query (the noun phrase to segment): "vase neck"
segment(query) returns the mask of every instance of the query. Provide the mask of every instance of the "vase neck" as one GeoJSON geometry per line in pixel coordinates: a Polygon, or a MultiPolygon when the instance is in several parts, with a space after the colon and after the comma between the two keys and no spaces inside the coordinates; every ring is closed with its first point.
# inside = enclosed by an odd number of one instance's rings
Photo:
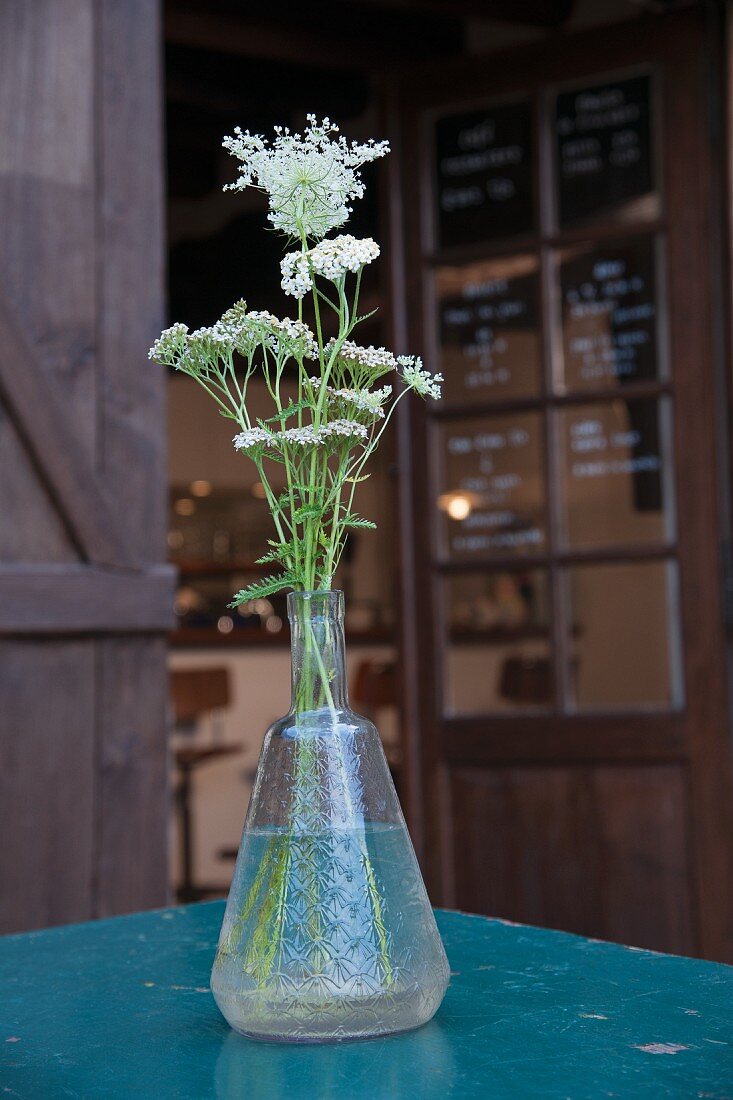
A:
{"type": "Polygon", "coordinates": [[[292,712],[301,713],[328,710],[348,709],[348,695],[345,664],[344,607],[343,591],[325,591],[293,592],[288,595],[288,616],[291,624],[292,712]]]}

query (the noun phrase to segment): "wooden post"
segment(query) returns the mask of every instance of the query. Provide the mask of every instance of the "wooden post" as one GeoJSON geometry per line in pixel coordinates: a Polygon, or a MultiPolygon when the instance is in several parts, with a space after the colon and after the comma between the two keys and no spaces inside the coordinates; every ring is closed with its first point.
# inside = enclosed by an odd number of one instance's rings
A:
{"type": "Polygon", "coordinates": [[[156,0],[9,0],[0,7],[0,463],[0,834],[0,931],[7,932],[165,904],[167,809],[164,634],[170,622],[173,575],[163,563],[165,542],[165,376],[147,362],[146,352],[163,319],[163,280],[160,17],[156,0]]]}

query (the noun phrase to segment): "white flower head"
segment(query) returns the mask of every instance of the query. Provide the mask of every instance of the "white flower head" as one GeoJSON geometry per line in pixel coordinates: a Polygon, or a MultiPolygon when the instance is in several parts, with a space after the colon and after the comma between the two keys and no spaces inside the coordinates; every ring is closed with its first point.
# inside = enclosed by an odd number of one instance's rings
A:
{"type": "Polygon", "coordinates": [[[321,440],[327,440],[330,438],[346,438],[358,440],[366,440],[368,436],[368,430],[364,425],[354,420],[342,418],[334,420],[324,426],[319,430],[321,434],[321,440]]]}
{"type": "MultiPolygon", "coordinates": [[[[394,355],[384,347],[361,346],[350,340],[346,340],[341,344],[338,355],[339,360],[348,367],[349,372],[356,378],[363,380],[363,375],[372,381],[397,368],[397,361],[394,355]]],[[[330,354],[336,343],[336,339],[331,339],[325,349],[326,353],[330,354]]]]}
{"type": "Polygon", "coordinates": [[[314,335],[308,326],[303,322],[287,318],[281,319],[266,311],[247,311],[246,302],[240,301],[223,315],[214,328],[234,350],[249,358],[259,346],[264,345],[277,356],[284,355],[300,358],[317,358],[318,346],[314,335]]]}
{"type": "Polygon", "coordinates": [[[300,299],[313,287],[313,274],[319,275],[333,282],[337,282],[348,272],[356,273],[366,264],[371,262],[379,256],[380,248],[372,238],[357,239],[348,233],[329,240],[325,240],[306,252],[293,252],[286,255],[281,262],[282,281],[281,285],[284,292],[300,299]]]}
{"type": "Polygon", "coordinates": [[[316,445],[320,442],[319,433],[312,425],[304,425],[304,426],[281,430],[276,433],[277,442],[300,446],[311,446],[316,445]]]}
{"type": "Polygon", "coordinates": [[[397,361],[401,369],[401,375],[404,382],[407,386],[420,396],[427,397],[437,400],[441,398],[441,388],[440,383],[444,381],[442,373],[432,374],[423,368],[422,361],[419,357],[409,356],[398,356],[397,361]]]}
{"type": "Polygon", "coordinates": [[[272,446],[275,441],[275,434],[262,427],[252,427],[245,430],[234,437],[233,442],[235,449],[242,451],[246,451],[267,446],[272,446]]]}
{"type": "Polygon", "coordinates": [[[339,128],[327,118],[318,123],[314,114],[309,114],[303,134],[291,134],[287,127],[275,127],[275,136],[272,142],[237,127],[233,136],[224,138],[223,146],[241,162],[239,178],[224,189],[241,190],[252,185],[268,194],[270,210],[268,217],[274,227],[295,238],[304,234],[308,239],[319,240],[348,220],[351,199],[363,197],[364,187],[358,168],[389,153],[389,142],[370,139],[367,143],[348,142],[343,136],[333,138],[339,128]]]}
{"type": "Polygon", "coordinates": [[[353,420],[347,419],[336,419],[316,428],[312,425],[306,425],[282,430],[274,434],[276,439],[280,443],[301,446],[317,446],[331,444],[343,439],[364,440],[368,438],[368,431],[365,426],[353,420]]]}
{"type": "Polygon", "coordinates": [[[148,358],[163,366],[175,366],[180,357],[185,354],[187,345],[188,328],[185,324],[177,323],[163,331],[153,344],[148,353],[148,358]]]}
{"type": "Polygon", "coordinates": [[[337,405],[345,407],[349,412],[354,411],[358,414],[364,414],[372,420],[385,418],[384,404],[392,392],[392,386],[386,386],[376,390],[343,388],[332,390],[331,398],[337,405]]]}

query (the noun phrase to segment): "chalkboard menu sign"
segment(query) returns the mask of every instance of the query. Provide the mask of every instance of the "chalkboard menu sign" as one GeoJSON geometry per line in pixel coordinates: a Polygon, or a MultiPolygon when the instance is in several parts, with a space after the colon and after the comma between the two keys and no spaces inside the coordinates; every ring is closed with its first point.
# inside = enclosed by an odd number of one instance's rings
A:
{"type": "Polygon", "coordinates": [[[656,379],[660,373],[660,358],[657,334],[657,295],[656,242],[651,236],[620,243],[581,245],[568,249],[561,260],[559,274],[562,318],[563,373],[560,389],[571,390],[623,385],[631,382],[656,379]]]}
{"type": "Polygon", "coordinates": [[[440,426],[441,491],[437,501],[442,553],[452,560],[519,555],[541,551],[546,544],[543,468],[543,441],[541,413],[532,412],[511,415],[455,421],[440,426]]]}
{"type": "Polygon", "coordinates": [[[530,232],[534,224],[532,130],[531,109],[527,102],[499,105],[441,118],[437,121],[435,131],[435,178],[438,244],[442,247],[487,241],[530,232]]]}
{"type": "Polygon", "coordinates": [[[655,195],[655,176],[651,121],[651,79],[647,74],[559,93],[556,100],[555,136],[558,179],[559,217],[561,225],[583,222],[601,214],[651,216],[657,212],[658,201],[655,195]]]}
{"type": "Polygon", "coordinates": [[[470,265],[439,268],[436,274],[436,290],[439,345],[438,362],[445,379],[443,392],[445,401],[466,404],[480,399],[538,396],[540,384],[539,282],[536,257],[518,256],[510,259],[470,265]]]}
{"type": "Polygon", "coordinates": [[[561,437],[564,454],[564,525],[567,542],[572,547],[632,544],[661,541],[669,532],[672,518],[665,506],[665,487],[669,482],[669,418],[664,399],[646,398],[589,404],[562,410],[560,415],[561,437]]]}

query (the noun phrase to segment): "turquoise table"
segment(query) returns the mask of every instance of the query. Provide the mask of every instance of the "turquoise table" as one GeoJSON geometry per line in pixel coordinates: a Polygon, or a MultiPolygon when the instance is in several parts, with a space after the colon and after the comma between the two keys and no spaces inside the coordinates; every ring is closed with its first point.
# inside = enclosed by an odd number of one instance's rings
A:
{"type": "Polygon", "coordinates": [[[733,1097],[733,968],[595,942],[574,936],[450,912],[437,913],[453,972],[450,988],[437,1018],[418,1032],[389,1039],[320,1047],[299,1047],[254,1043],[232,1033],[219,1015],[207,986],[223,905],[214,902],[0,939],[0,1098],[31,1100],[134,1098],[277,1100],[415,1100],[532,1098],[678,1097],[720,1100],[733,1097]]]}

